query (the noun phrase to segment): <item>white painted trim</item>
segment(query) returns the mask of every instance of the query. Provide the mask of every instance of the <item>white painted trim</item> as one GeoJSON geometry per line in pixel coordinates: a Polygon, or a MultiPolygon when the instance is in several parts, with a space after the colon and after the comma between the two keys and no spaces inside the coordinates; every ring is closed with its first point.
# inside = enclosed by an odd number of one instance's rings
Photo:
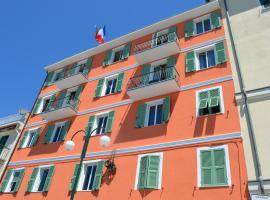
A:
{"type": "Polygon", "coordinates": [[[202,150],[219,149],[224,149],[225,153],[225,161],[227,177],[228,178],[227,180],[228,184],[225,186],[230,186],[232,185],[231,180],[230,160],[229,159],[228,145],[224,145],[220,146],[206,147],[197,148],[197,175],[198,173],[197,180],[197,186],[200,187],[219,187],[217,186],[202,186],[201,183],[201,159],[200,154],[202,150]]]}
{"type": "MultiPolygon", "coordinates": [[[[224,113],[225,112],[224,103],[223,93],[222,86],[216,86],[214,87],[206,88],[201,90],[197,90],[196,93],[196,117],[202,117],[200,116],[199,115],[199,93],[204,92],[202,91],[207,91],[211,90],[216,89],[218,88],[220,93],[220,111],[221,111],[220,113],[224,113]]],[[[216,114],[220,114],[218,113],[216,113],[216,114]]]]}
{"type": "MultiPolygon", "coordinates": [[[[40,181],[39,177],[41,172],[41,169],[49,169],[50,171],[50,167],[54,165],[42,165],[44,166],[40,166],[36,167],[38,168],[38,170],[35,181],[34,180],[33,186],[31,192],[39,193],[44,191],[37,191],[38,187],[39,183],[40,185],[40,181]]],[[[46,182],[46,180],[48,177],[48,175],[45,180],[46,182]]]]}
{"type": "MultiPolygon", "coordinates": [[[[240,132],[233,132],[235,133],[218,134],[220,135],[211,136],[181,140],[163,143],[152,144],[150,145],[141,146],[126,148],[116,149],[115,151],[115,155],[118,155],[130,153],[146,151],[152,151],[169,148],[175,147],[179,148],[197,144],[201,144],[211,142],[227,140],[236,139],[242,138],[240,132]]],[[[30,164],[35,164],[47,162],[53,162],[71,160],[80,158],[80,154],[74,154],[76,155],[71,155],[55,157],[36,159],[11,162],[10,161],[9,166],[14,166],[30,164]]],[[[103,156],[109,156],[112,154],[112,150],[108,150],[110,151],[104,151],[88,153],[86,155],[87,158],[91,158],[103,156]]]]}
{"type": "Polygon", "coordinates": [[[136,171],[135,182],[134,189],[136,190],[138,189],[137,185],[138,187],[139,176],[140,166],[140,162],[141,158],[145,156],[158,155],[160,157],[159,168],[159,182],[158,189],[161,189],[162,183],[162,179],[163,163],[163,152],[157,152],[159,153],[155,153],[143,154],[139,155],[137,161],[137,166],[136,171]]]}
{"type": "MultiPolygon", "coordinates": [[[[11,176],[9,177],[5,190],[4,189],[3,193],[14,193],[14,191],[8,191],[6,190],[10,187],[11,181],[14,177],[14,173],[18,171],[20,171],[26,168],[22,167],[19,167],[21,168],[16,168],[10,169],[12,172],[11,176]]],[[[6,177],[3,177],[4,180],[6,177]]]]}
{"type": "MultiPolygon", "coordinates": [[[[146,108],[145,119],[144,123],[144,127],[148,127],[149,117],[149,113],[151,105],[152,106],[156,106],[162,104],[163,106],[164,102],[164,98],[156,100],[153,101],[147,102],[146,103],[147,107],[146,108]]],[[[155,120],[153,121],[156,121],[156,116],[155,114],[155,120]]],[[[156,124],[152,126],[158,125],[156,124]]]]}

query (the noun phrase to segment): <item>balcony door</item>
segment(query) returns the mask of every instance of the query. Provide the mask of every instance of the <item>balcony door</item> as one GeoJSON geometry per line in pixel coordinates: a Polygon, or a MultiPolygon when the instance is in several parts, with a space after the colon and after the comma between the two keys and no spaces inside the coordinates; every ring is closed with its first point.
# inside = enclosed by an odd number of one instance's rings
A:
{"type": "Polygon", "coordinates": [[[9,135],[5,135],[7,136],[2,136],[0,139],[0,158],[2,153],[2,152],[6,145],[7,141],[9,137],[9,135]]]}
{"type": "Polygon", "coordinates": [[[166,70],[167,66],[166,64],[162,64],[160,65],[151,67],[151,73],[149,79],[149,83],[152,83],[161,81],[166,79],[166,70]]]}

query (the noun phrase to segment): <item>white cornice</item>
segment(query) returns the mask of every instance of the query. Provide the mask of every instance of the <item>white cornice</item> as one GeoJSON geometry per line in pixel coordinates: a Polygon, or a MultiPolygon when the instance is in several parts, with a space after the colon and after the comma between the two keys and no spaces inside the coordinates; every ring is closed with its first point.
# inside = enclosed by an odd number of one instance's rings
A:
{"type": "Polygon", "coordinates": [[[218,0],[211,2],[195,8],[182,13],[164,20],[160,21],[156,23],[146,27],[130,33],[98,46],[87,50],[67,58],[60,61],[56,63],[49,65],[45,67],[45,70],[50,71],[52,71],[63,67],[70,64],[74,63],[92,56],[105,51],[114,47],[119,46],[126,43],[134,40],[157,31],[171,26],[178,23],[185,21],[189,19],[195,18],[198,16],[208,13],[212,11],[220,8],[219,4],[218,0]]]}

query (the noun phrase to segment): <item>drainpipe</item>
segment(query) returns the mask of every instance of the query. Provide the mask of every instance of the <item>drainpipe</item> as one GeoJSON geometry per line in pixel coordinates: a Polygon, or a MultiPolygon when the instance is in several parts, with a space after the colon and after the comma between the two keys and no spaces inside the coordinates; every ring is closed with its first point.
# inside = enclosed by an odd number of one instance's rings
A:
{"type": "Polygon", "coordinates": [[[225,9],[226,9],[225,15],[228,26],[228,30],[231,41],[231,42],[233,53],[235,60],[236,69],[239,76],[239,81],[241,92],[243,96],[244,100],[244,105],[246,109],[246,116],[249,133],[251,141],[251,147],[253,151],[253,155],[255,160],[255,166],[256,178],[259,183],[259,192],[260,194],[264,194],[263,182],[263,178],[262,174],[260,161],[258,152],[257,147],[255,134],[252,120],[250,112],[249,103],[247,97],[247,95],[244,82],[242,73],[238,57],[237,50],[235,46],[235,44],[231,26],[228,9],[227,2],[228,1],[224,0],[225,9]]]}

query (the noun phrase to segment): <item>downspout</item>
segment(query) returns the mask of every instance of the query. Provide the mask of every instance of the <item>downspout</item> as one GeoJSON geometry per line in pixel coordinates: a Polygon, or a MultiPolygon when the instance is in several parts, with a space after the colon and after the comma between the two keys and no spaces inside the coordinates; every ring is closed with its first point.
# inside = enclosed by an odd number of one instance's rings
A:
{"type": "Polygon", "coordinates": [[[233,53],[235,60],[236,69],[239,76],[239,81],[241,93],[243,94],[244,101],[244,105],[246,109],[246,116],[249,133],[251,141],[251,147],[253,151],[253,155],[255,160],[255,166],[256,178],[259,183],[259,192],[260,194],[264,194],[263,182],[263,178],[262,174],[260,161],[258,152],[257,147],[256,139],[252,120],[250,112],[249,104],[246,91],[242,73],[241,68],[239,62],[237,51],[235,44],[231,26],[228,9],[227,2],[228,1],[224,0],[225,9],[226,9],[225,15],[228,26],[228,30],[231,41],[231,42],[233,53]]]}

